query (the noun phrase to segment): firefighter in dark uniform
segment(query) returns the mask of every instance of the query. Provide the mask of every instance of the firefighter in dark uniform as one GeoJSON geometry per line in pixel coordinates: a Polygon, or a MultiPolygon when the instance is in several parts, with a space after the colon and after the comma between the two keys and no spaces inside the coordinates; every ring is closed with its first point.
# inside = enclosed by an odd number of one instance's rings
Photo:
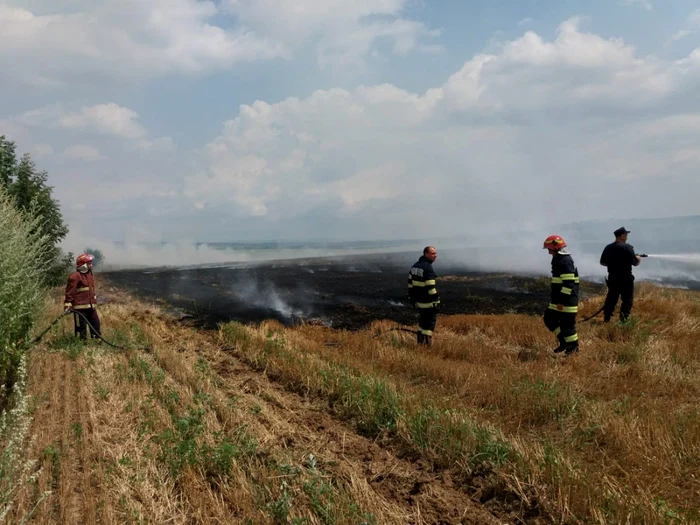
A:
{"type": "Polygon", "coordinates": [[[600,260],[600,264],[607,267],[608,271],[607,285],[608,291],[604,305],[604,322],[609,322],[620,297],[622,301],[620,309],[620,321],[624,322],[629,318],[633,304],[634,288],[634,278],[631,267],[640,265],[641,258],[635,252],[633,246],[627,243],[627,234],[631,232],[622,227],[614,231],[615,241],[604,248],[600,260]]]}
{"type": "Polygon", "coordinates": [[[410,269],[408,277],[408,291],[409,299],[419,312],[419,328],[417,334],[417,343],[430,346],[432,342],[433,331],[435,330],[438,310],[440,306],[440,299],[436,287],[436,281],[437,277],[431,264],[437,259],[437,251],[432,245],[424,248],[423,255],[410,269]]]}
{"type": "Polygon", "coordinates": [[[96,338],[100,333],[100,320],[98,315],[94,279],[92,271],[94,257],[89,254],[81,254],[76,261],[76,271],[69,276],[65,292],[64,310],[73,310],[75,334],[86,340],[88,327],[92,338],[96,338]],[[89,321],[90,327],[81,316],[75,312],[80,312],[89,321]]]}
{"type": "Polygon", "coordinates": [[[552,275],[551,284],[551,300],[544,314],[544,322],[547,328],[556,335],[559,345],[553,352],[563,352],[567,355],[577,352],[579,348],[579,339],[576,328],[576,318],[578,310],[579,294],[579,277],[577,269],[563,238],[557,235],[551,235],[544,241],[543,248],[548,250],[552,257],[551,268],[552,275]]]}

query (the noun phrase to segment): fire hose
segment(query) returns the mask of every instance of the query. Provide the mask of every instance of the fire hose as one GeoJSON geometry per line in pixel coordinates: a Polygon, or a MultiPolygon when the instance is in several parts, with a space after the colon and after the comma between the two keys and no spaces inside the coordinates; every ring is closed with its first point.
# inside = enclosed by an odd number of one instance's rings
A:
{"type": "Polygon", "coordinates": [[[84,314],[77,310],[69,309],[62,313],[40,334],[31,342],[31,346],[37,343],[52,329],[55,324],[65,316],[71,313],[79,316],[86,322],[91,333],[106,344],[116,349],[123,350],[142,350],[148,352],[152,351],[149,346],[143,347],[134,347],[130,348],[117,345],[107,340],[97,331],[84,314]]]}

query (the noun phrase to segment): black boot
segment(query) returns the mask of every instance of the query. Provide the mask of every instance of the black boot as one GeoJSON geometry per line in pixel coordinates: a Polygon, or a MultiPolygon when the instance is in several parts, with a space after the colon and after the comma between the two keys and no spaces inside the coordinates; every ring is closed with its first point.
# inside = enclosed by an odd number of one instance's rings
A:
{"type": "Polygon", "coordinates": [[[560,342],[559,346],[552,351],[555,353],[559,353],[566,350],[566,345],[564,342],[560,342]]]}
{"type": "Polygon", "coordinates": [[[432,345],[432,336],[424,336],[424,344],[429,347],[432,345]]]}
{"type": "Polygon", "coordinates": [[[576,343],[570,344],[566,347],[564,351],[567,356],[575,353],[578,352],[579,348],[578,342],[574,342],[576,343]]]}
{"type": "Polygon", "coordinates": [[[422,344],[424,343],[425,335],[419,332],[417,334],[417,340],[418,344],[422,344]]]}

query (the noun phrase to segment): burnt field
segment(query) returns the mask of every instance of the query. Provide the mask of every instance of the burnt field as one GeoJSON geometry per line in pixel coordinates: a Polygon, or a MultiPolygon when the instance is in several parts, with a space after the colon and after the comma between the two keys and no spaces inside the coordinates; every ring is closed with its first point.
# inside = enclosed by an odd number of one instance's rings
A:
{"type": "MultiPolygon", "coordinates": [[[[405,324],[414,324],[417,315],[407,302],[406,278],[408,270],[415,259],[415,254],[387,254],[334,258],[323,258],[277,261],[262,263],[237,263],[213,267],[169,268],[142,270],[126,270],[102,274],[108,281],[145,299],[154,300],[181,309],[207,326],[232,320],[250,323],[272,318],[289,325],[305,322],[345,329],[359,329],[376,320],[388,319],[405,324]]],[[[468,271],[439,261],[434,265],[439,277],[438,288],[443,304],[441,314],[460,314],[471,313],[490,314],[513,313],[540,314],[548,301],[549,287],[548,278],[468,271]]],[[[600,285],[591,284],[581,288],[590,293],[600,293],[600,285]]]]}

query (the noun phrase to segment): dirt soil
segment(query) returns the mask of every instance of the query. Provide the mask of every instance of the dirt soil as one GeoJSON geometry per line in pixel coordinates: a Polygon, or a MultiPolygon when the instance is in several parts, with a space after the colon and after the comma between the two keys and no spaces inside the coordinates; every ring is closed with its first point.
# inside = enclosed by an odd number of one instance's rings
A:
{"type": "MultiPolygon", "coordinates": [[[[212,326],[221,321],[257,322],[274,318],[287,326],[302,321],[345,329],[360,329],[379,319],[391,319],[403,324],[414,324],[417,313],[408,305],[406,282],[408,271],[415,257],[406,254],[402,259],[393,254],[349,257],[282,261],[260,264],[241,264],[204,268],[135,270],[112,272],[101,275],[109,281],[141,297],[177,307],[212,326]]],[[[540,314],[549,300],[549,284],[547,278],[471,272],[448,267],[441,268],[438,261],[434,266],[439,276],[438,287],[442,302],[441,314],[478,313],[495,314],[510,313],[540,314]]],[[[592,285],[591,292],[597,292],[601,286],[592,285]]]]}

